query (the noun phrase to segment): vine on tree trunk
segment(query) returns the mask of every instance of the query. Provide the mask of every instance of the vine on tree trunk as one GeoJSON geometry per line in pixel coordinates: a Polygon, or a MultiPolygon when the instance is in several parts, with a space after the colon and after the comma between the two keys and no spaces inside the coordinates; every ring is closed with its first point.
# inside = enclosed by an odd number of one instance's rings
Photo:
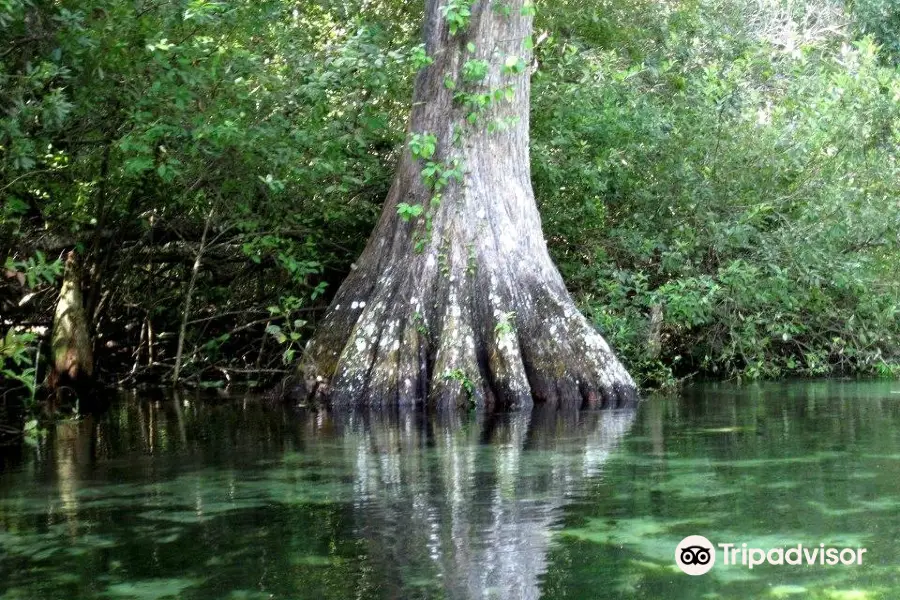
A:
{"type": "MultiPolygon", "coordinates": [[[[414,219],[424,227],[424,233],[418,233],[413,239],[415,251],[420,254],[431,239],[433,214],[441,204],[442,190],[454,181],[464,184],[464,163],[458,158],[451,159],[449,163],[431,160],[438,150],[438,141],[435,135],[427,131],[411,133],[408,146],[413,159],[424,163],[421,173],[422,180],[432,195],[426,206],[402,202],[397,205],[397,213],[405,223],[414,219]]],[[[482,91],[461,90],[453,96],[454,103],[467,110],[466,119],[454,126],[453,146],[458,145],[467,126],[477,125],[479,116],[495,104],[504,100],[510,102],[514,99],[515,92],[512,85],[482,91]]],[[[447,4],[441,7],[451,37],[467,31],[471,16],[472,0],[448,0],[447,4]]],[[[461,70],[462,80],[465,84],[476,85],[488,77],[490,62],[484,59],[470,58],[463,63],[461,70]]],[[[506,55],[500,71],[505,76],[523,75],[526,71],[525,61],[519,54],[506,55]]],[[[514,115],[506,117],[499,117],[487,125],[488,133],[503,132],[518,122],[519,116],[514,115]]],[[[423,44],[413,52],[413,63],[421,70],[434,64],[434,58],[428,55],[423,44]]],[[[511,7],[507,4],[495,1],[491,8],[506,17],[511,17],[511,7]]],[[[526,0],[520,12],[522,16],[533,16],[537,13],[534,5],[526,0]]],[[[443,79],[446,88],[455,91],[457,84],[452,73],[445,73],[443,79]]],[[[530,51],[533,47],[532,35],[527,35],[522,41],[525,50],[530,51]]],[[[465,46],[469,54],[476,54],[477,46],[469,41],[465,46]]]]}

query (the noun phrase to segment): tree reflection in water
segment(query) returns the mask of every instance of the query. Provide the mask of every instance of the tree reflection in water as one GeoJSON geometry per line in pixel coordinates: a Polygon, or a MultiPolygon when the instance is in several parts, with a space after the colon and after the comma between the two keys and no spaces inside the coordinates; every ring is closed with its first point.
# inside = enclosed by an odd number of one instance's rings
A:
{"type": "Polygon", "coordinates": [[[407,597],[414,587],[427,596],[430,590],[450,598],[538,598],[540,576],[545,570],[552,533],[573,488],[583,486],[583,478],[599,475],[607,457],[634,421],[634,410],[565,413],[539,410],[481,418],[457,414],[441,414],[427,417],[415,412],[386,412],[356,413],[332,416],[350,459],[354,462],[354,512],[357,531],[370,545],[370,554],[390,597],[407,597]]]}
{"type": "Polygon", "coordinates": [[[0,475],[0,544],[17,562],[0,560],[0,578],[27,597],[98,597],[142,590],[150,596],[185,589],[186,598],[537,598],[554,532],[567,502],[586,499],[585,488],[634,421],[634,410],[562,413],[554,411],[485,416],[475,412],[427,414],[416,410],[345,412],[269,410],[252,399],[205,402],[179,397],[124,400],[102,414],[58,424],[0,475]]]}

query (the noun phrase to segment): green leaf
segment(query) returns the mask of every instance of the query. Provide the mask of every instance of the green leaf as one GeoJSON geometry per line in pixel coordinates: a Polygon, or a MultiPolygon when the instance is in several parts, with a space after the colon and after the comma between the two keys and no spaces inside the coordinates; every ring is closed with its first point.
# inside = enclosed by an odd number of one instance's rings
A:
{"type": "Polygon", "coordinates": [[[397,212],[398,214],[404,222],[408,222],[413,218],[419,217],[424,211],[423,205],[411,205],[407,203],[399,203],[397,207],[397,212]]]}

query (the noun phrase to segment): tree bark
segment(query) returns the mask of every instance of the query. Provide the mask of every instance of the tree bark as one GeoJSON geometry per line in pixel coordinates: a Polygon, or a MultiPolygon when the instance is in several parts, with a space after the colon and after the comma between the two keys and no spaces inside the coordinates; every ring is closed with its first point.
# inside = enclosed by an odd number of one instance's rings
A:
{"type": "Polygon", "coordinates": [[[86,314],[83,304],[81,288],[81,273],[75,253],[70,251],[67,256],[61,289],[55,312],[51,341],[53,361],[48,383],[51,390],[57,391],[66,386],[80,388],[91,382],[94,370],[91,340],[88,331],[86,314]]]}
{"type": "Polygon", "coordinates": [[[436,141],[434,156],[405,149],[379,221],[362,255],[338,292],[304,354],[297,394],[323,397],[336,404],[409,404],[426,401],[440,408],[472,404],[485,409],[526,408],[536,401],[563,408],[618,407],[635,401],[635,384],[602,337],[577,310],[549,256],[531,184],[529,148],[529,121],[532,8],[526,0],[499,3],[489,0],[427,0],[424,25],[425,50],[434,61],[417,76],[409,131],[411,138],[431,134],[436,141]],[[449,4],[469,6],[471,14],[464,28],[451,35],[445,10],[449,4]],[[446,177],[440,190],[422,174],[429,162],[446,172],[456,165],[461,175],[446,177]],[[398,214],[398,206],[422,206],[422,216],[407,221],[398,214]],[[478,60],[489,67],[481,80],[477,75],[478,60]]]}

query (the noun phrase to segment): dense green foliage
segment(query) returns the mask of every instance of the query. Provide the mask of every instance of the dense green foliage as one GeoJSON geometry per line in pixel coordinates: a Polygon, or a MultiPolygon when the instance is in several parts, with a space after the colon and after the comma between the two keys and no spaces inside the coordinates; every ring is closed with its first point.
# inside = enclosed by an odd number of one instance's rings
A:
{"type": "MultiPolygon", "coordinates": [[[[666,14],[640,10],[641,3],[608,2],[611,22],[572,25],[578,36],[549,45],[534,104],[535,182],[551,238],[568,281],[632,363],[665,378],[670,370],[753,377],[844,372],[896,373],[898,338],[900,182],[900,73],[885,64],[871,38],[851,39],[833,34],[843,23],[840,11],[825,22],[826,6],[809,6],[786,26],[773,15],[755,14],[756,3],[702,2],[666,14]],[[664,311],[662,355],[658,361],[643,355],[649,310],[658,303],[664,311]],[[636,21],[637,15],[653,15],[654,23],[636,21]]],[[[562,5],[560,12],[584,14],[562,5]]]]}
{"type": "Polygon", "coordinates": [[[40,281],[37,295],[17,307],[24,290],[37,282],[17,285],[15,274],[32,272],[24,262],[42,248],[48,258],[71,246],[85,254],[90,270],[86,299],[103,354],[98,366],[117,378],[133,358],[155,365],[154,377],[172,368],[172,340],[207,217],[211,222],[210,239],[204,248],[188,334],[188,372],[222,362],[253,368],[270,361],[259,347],[267,325],[299,325],[298,312],[340,279],[367,236],[389,184],[395,146],[402,140],[409,93],[409,43],[393,49],[391,39],[411,40],[415,18],[389,6],[367,13],[324,6],[300,11],[285,2],[222,3],[201,1],[139,4],[100,0],[74,3],[13,3],[2,6],[10,44],[2,57],[0,102],[7,108],[0,120],[0,164],[3,194],[0,253],[7,257],[3,313],[26,322],[36,313],[47,324],[53,300],[53,282],[40,281]],[[137,357],[143,327],[151,329],[156,348],[137,357]]]}
{"type": "MultiPolygon", "coordinates": [[[[170,378],[187,294],[193,294],[185,325],[184,375],[198,381],[271,376],[293,360],[314,321],[361,249],[389,186],[409,107],[412,77],[424,58],[418,42],[422,7],[398,0],[302,3],[189,0],[161,2],[3,0],[0,4],[0,276],[0,368],[30,382],[36,336],[51,320],[63,251],[74,248],[84,257],[85,295],[101,377],[111,382],[170,378]]],[[[572,291],[638,377],[659,384],[688,373],[751,377],[844,372],[896,374],[900,344],[900,208],[898,199],[900,126],[900,26],[893,2],[698,0],[674,3],[645,0],[564,0],[539,6],[532,113],[533,178],[550,246],[572,291]],[[647,352],[649,314],[655,305],[662,308],[661,354],[647,352]]]]}

